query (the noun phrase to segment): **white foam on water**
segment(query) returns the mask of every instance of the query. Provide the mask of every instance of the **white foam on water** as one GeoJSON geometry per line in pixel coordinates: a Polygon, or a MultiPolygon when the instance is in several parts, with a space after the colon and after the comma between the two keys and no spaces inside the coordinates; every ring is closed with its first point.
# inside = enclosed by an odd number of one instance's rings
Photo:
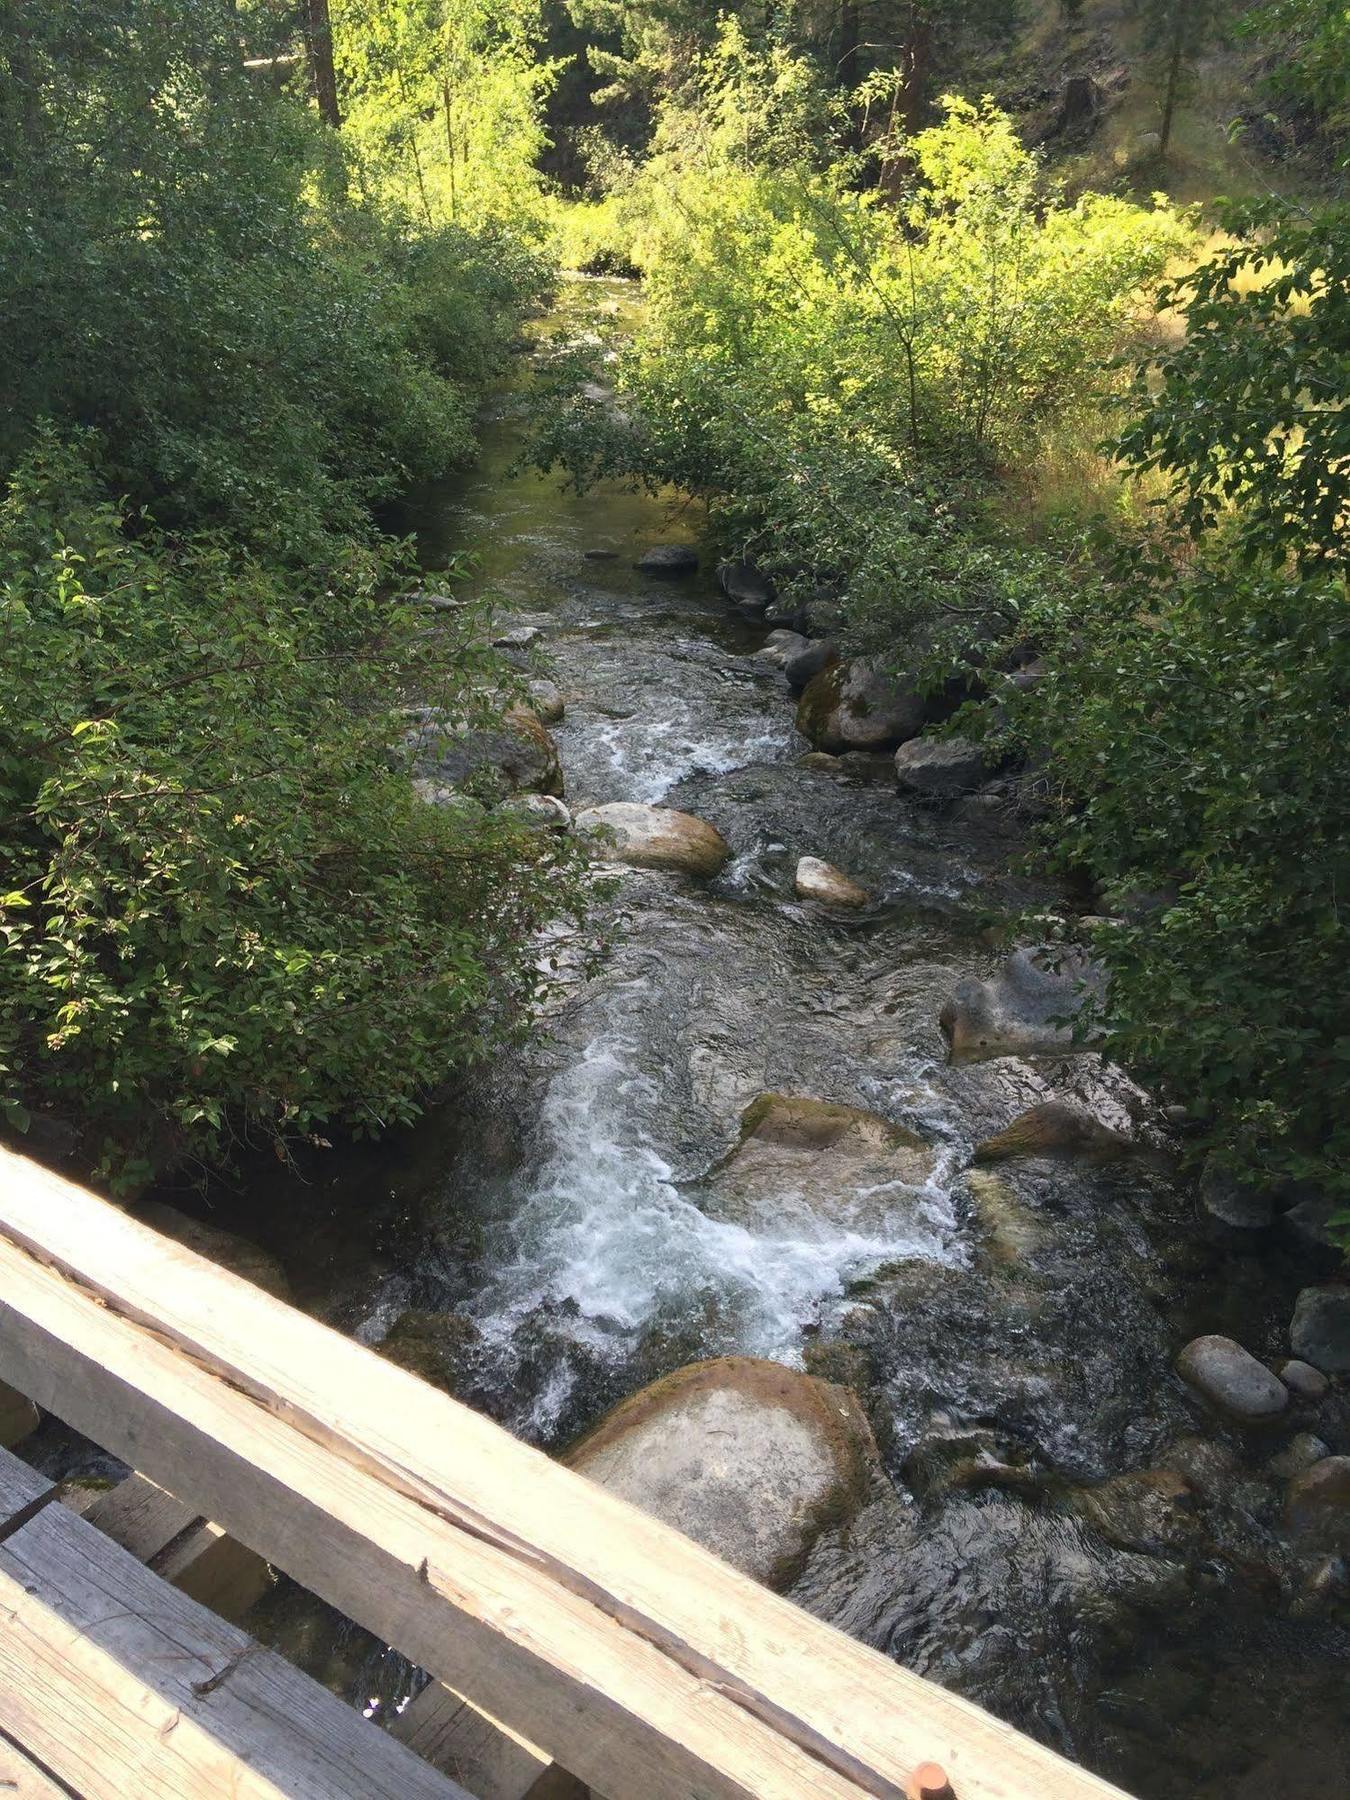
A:
{"type": "Polygon", "coordinates": [[[710,721],[684,704],[659,716],[606,721],[588,728],[589,749],[607,767],[615,787],[611,797],[651,804],[661,801],[676,784],[694,774],[723,774],[754,765],[784,761],[792,754],[794,738],[790,717],[769,720],[759,732],[747,732],[744,719],[710,721]]]}
{"type": "MultiPolygon", "coordinates": [[[[771,1216],[745,1224],[709,1217],[682,1192],[666,1159],[643,1137],[641,1121],[652,1112],[657,1084],[636,1069],[632,1041],[609,1033],[592,1040],[581,1059],[555,1077],[540,1114],[541,1155],[510,1222],[510,1246],[474,1309],[487,1343],[509,1358],[516,1332],[541,1309],[547,1310],[549,1332],[603,1357],[624,1358],[648,1323],[713,1304],[739,1351],[798,1362],[803,1330],[849,1282],[885,1262],[908,1258],[953,1261],[955,1224],[948,1186],[953,1156],[939,1152],[937,1171],[922,1188],[894,1181],[860,1192],[841,1215],[825,1219],[788,1193],[771,1216]]],[[[535,1428],[547,1428],[565,1403],[570,1379],[557,1370],[531,1412],[535,1428]]]]}

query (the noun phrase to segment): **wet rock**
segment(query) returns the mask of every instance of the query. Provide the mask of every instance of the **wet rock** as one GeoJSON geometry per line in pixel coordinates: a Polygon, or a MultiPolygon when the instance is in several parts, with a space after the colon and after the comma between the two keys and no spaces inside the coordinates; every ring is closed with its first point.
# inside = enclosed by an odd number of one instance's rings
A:
{"type": "Polygon", "coordinates": [[[799,693],[822,671],[838,663],[839,659],[838,647],[832,639],[808,640],[803,648],[784,662],[784,671],[790,690],[799,693]]]}
{"type": "Polygon", "coordinates": [[[1177,1372],[1185,1383],[1212,1405],[1236,1420],[1252,1423],[1266,1422],[1280,1415],[1288,1405],[1289,1392],[1271,1371],[1231,1338],[1213,1333],[1194,1339],[1184,1347],[1176,1361],[1177,1372]]]}
{"type": "Polygon", "coordinates": [[[1297,1540],[1300,1550],[1350,1554],[1350,1455],[1326,1456],[1293,1478],[1287,1490],[1284,1512],[1285,1530],[1297,1540]]]}
{"type": "Polygon", "coordinates": [[[167,1205],[152,1201],[138,1209],[137,1215],[146,1225],[281,1299],[290,1300],[290,1283],[278,1259],[269,1252],[245,1237],[190,1217],[167,1205]]]}
{"type": "Polygon", "coordinates": [[[1287,1388],[1301,1399],[1315,1403],[1325,1397],[1330,1385],[1327,1376],[1306,1362],[1296,1359],[1289,1359],[1277,1365],[1276,1372],[1287,1388]]]}
{"type": "Polygon", "coordinates": [[[811,751],[798,758],[797,766],[837,775],[843,775],[846,770],[846,764],[842,758],[826,752],[811,751]]]}
{"type": "Polygon", "coordinates": [[[891,749],[919,733],[927,718],[927,702],[914,690],[900,685],[857,662],[828,666],[810,680],[801,696],[797,712],[797,728],[817,748],[829,751],[891,749]]]}
{"type": "Polygon", "coordinates": [[[1045,1488],[1044,1478],[1023,1465],[1021,1449],[991,1427],[960,1425],[939,1418],[929,1425],[905,1460],[902,1470],[906,1482],[917,1496],[930,1505],[952,1494],[998,1489],[1037,1499],[1045,1488]]]}
{"type": "Polygon", "coordinates": [[[707,878],[717,874],[731,855],[730,847],[716,828],[695,816],[672,809],[637,803],[619,802],[584,809],[575,816],[576,830],[583,835],[609,838],[605,853],[632,867],[679,871],[707,878]]]}
{"type": "Polygon", "coordinates": [[[901,745],[895,754],[894,764],[897,783],[901,791],[921,799],[938,803],[953,801],[978,789],[989,778],[990,770],[982,748],[972,741],[958,736],[938,739],[915,738],[901,745]]]}
{"type": "Polygon", "coordinates": [[[861,1508],[878,1468],[875,1445],[862,1409],[851,1392],[759,1358],[731,1357],[689,1365],[623,1401],[566,1456],[568,1465],[680,1530],[752,1577],[779,1588],[790,1580],[822,1528],[845,1521],[861,1508]]]}
{"type": "Polygon", "coordinates": [[[762,611],[774,601],[777,593],[773,581],[752,562],[737,559],[720,564],[717,571],[718,584],[725,595],[736,603],[749,609],[762,611]]]}
{"type": "Polygon", "coordinates": [[[563,778],[557,745],[538,718],[524,706],[509,707],[497,725],[464,730],[435,713],[416,726],[409,737],[418,776],[454,790],[467,789],[482,798],[493,800],[514,792],[528,791],[563,796],[563,778]]]}
{"type": "Polygon", "coordinates": [[[1156,1468],[1116,1476],[1077,1491],[1071,1498],[1070,1509],[1108,1542],[1119,1548],[1153,1554],[1183,1550],[1195,1542],[1200,1525],[1197,1490],[1190,1480],[1172,1469],[1156,1468]]]}
{"type": "Polygon", "coordinates": [[[619,553],[612,548],[598,547],[592,547],[583,553],[584,560],[596,562],[616,560],[619,553]]]}
{"type": "Polygon", "coordinates": [[[691,575],[699,569],[699,556],[692,546],[684,544],[667,544],[654,546],[646,551],[635,565],[641,572],[665,578],[677,578],[691,575]]]}
{"type": "Polygon", "coordinates": [[[507,630],[492,640],[493,646],[499,649],[520,651],[527,650],[539,641],[542,635],[539,628],[531,626],[519,626],[507,630]]]}
{"type": "Polygon", "coordinates": [[[1160,1465],[1185,1477],[1189,1484],[1208,1500],[1214,1501],[1230,1493],[1243,1478],[1238,1457],[1230,1445],[1218,1439],[1189,1434],[1177,1439],[1165,1449],[1159,1458],[1160,1465]]]}
{"type": "Polygon", "coordinates": [[[1269,1460],[1267,1467],[1271,1475],[1283,1480],[1293,1479],[1330,1455],[1330,1447],[1320,1438],[1309,1432],[1301,1432],[1296,1434],[1284,1448],[1269,1460]]]}
{"type": "Polygon", "coordinates": [[[952,1062],[961,1063],[1000,1057],[1063,1054],[1091,1048],[1095,1033],[1075,1041],[1072,1022],[1090,998],[1103,993],[1104,971],[1080,950],[1070,946],[1018,948],[990,979],[967,978],[959,984],[940,1014],[940,1024],[950,1046],[952,1062]]]}
{"type": "Polygon", "coordinates": [[[788,660],[796,656],[810,642],[801,633],[780,627],[770,632],[763,647],[756,654],[757,659],[765,661],[779,668],[783,668],[788,660]]]}
{"type": "Polygon", "coordinates": [[[815,857],[801,857],[797,864],[794,881],[795,891],[798,897],[841,908],[858,909],[869,904],[870,897],[867,891],[841,871],[829,863],[815,857]]]}
{"type": "Polygon", "coordinates": [[[565,702],[561,691],[555,682],[548,678],[538,677],[528,681],[526,691],[526,705],[546,725],[561,723],[565,714],[565,702]]]}
{"type": "Polygon", "coordinates": [[[1270,1192],[1243,1182],[1221,1167],[1210,1156],[1202,1172],[1199,1189],[1199,1197],[1202,1205],[1209,1214],[1227,1225],[1240,1229],[1263,1229],[1271,1224],[1274,1214],[1274,1202],[1270,1192]]]}
{"type": "Polygon", "coordinates": [[[852,781],[863,785],[891,787],[894,778],[892,761],[889,756],[863,751],[848,751],[839,757],[842,772],[852,781]]]}
{"type": "Polygon", "coordinates": [[[572,823],[572,815],[564,802],[554,796],[537,794],[520,794],[507,799],[495,810],[513,815],[528,823],[545,829],[562,831],[569,829],[572,823]]]}
{"type": "Polygon", "coordinates": [[[1053,1099],[1026,1110],[1001,1132],[977,1145],[973,1154],[975,1163],[988,1163],[1027,1157],[1068,1157],[1100,1162],[1115,1160],[1133,1153],[1136,1147],[1131,1140],[1105,1126],[1079,1107],[1053,1099]]]}
{"type": "Polygon", "coordinates": [[[399,1316],[377,1348],[383,1356],[454,1396],[463,1386],[464,1364],[481,1336],[474,1321],[452,1312],[440,1312],[424,1309],[409,1309],[399,1316]]]}
{"type": "Polygon", "coordinates": [[[1290,1342],[1297,1358],[1313,1365],[1316,1369],[1332,1374],[1350,1374],[1350,1287],[1339,1283],[1306,1288],[1298,1295],[1290,1331],[1290,1342]]]}
{"type": "Polygon", "coordinates": [[[867,1110],[810,1097],[768,1093],[760,1096],[743,1112],[739,1142],[707,1176],[702,1204],[712,1215],[742,1223],[762,1214],[780,1226],[790,1205],[841,1228],[865,1229],[868,1218],[893,1204],[896,1183],[921,1189],[936,1164],[933,1150],[913,1133],[867,1110]]]}
{"type": "Polygon", "coordinates": [[[987,1170],[973,1169],[966,1173],[965,1185],[974,1203],[992,1261],[1006,1267],[1016,1267],[1026,1262],[1044,1240],[1045,1233],[1041,1222],[1032,1210],[1022,1202],[1004,1178],[987,1170]]]}

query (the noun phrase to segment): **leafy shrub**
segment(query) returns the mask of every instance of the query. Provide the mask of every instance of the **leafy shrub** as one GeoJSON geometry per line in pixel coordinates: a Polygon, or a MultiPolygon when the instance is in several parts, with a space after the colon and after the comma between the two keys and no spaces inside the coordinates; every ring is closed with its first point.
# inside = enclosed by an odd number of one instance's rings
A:
{"type": "Polygon", "coordinates": [[[404,704],[414,697],[471,717],[476,693],[495,673],[472,608],[429,631],[407,606],[383,597],[394,565],[363,550],[299,582],[206,532],[171,538],[107,502],[88,450],[45,434],[14,475],[0,517],[0,803],[0,1053],[3,1105],[16,1125],[40,1107],[81,1120],[109,1175],[127,1183],[184,1154],[218,1157],[236,1134],[279,1143],[332,1122],[362,1132],[409,1120],[427,1086],[486,1051],[521,1018],[544,980],[532,938],[577,896],[560,841],[473,806],[453,810],[424,804],[410,786],[404,704]]]}

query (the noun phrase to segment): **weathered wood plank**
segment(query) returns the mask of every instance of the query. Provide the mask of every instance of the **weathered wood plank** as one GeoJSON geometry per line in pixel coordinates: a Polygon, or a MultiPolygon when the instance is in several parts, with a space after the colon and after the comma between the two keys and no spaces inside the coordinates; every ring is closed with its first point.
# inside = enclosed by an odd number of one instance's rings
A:
{"type": "Polygon", "coordinates": [[[660,1799],[899,1796],[919,1763],[942,1761],[961,1800],[999,1800],[1030,1793],[1052,1800],[1117,1793],[973,1706],[900,1669],[772,1595],[657,1521],[543,1457],[412,1376],[152,1232],[47,1171],[6,1155],[0,1187],[0,1373],[221,1522],[222,1526],[527,1737],[601,1793],[660,1799]]]}
{"type": "Polygon", "coordinates": [[[11,1448],[33,1432],[40,1422],[38,1409],[29,1398],[7,1384],[0,1382],[0,1447],[11,1448]]]}
{"type": "MultiPolygon", "coordinates": [[[[464,1792],[280,1658],[164,1583],[119,1546],[60,1504],[50,1504],[0,1542],[0,1718],[14,1741],[89,1800],[203,1800],[219,1795],[248,1800],[466,1800],[464,1792]]],[[[50,1490],[50,1482],[0,1451],[0,1522],[50,1490]]]]}
{"type": "Polygon", "coordinates": [[[0,1732],[0,1794],[7,1800],[72,1800],[72,1790],[59,1783],[0,1732]]]}
{"type": "Polygon", "coordinates": [[[417,1695],[391,1725],[390,1732],[432,1765],[465,1785],[480,1800],[541,1800],[541,1783],[548,1777],[550,1800],[585,1800],[586,1788],[573,1778],[555,1770],[545,1753],[444,1685],[433,1681],[417,1695]]]}
{"type": "Polygon", "coordinates": [[[271,1575],[265,1560],[224,1533],[221,1528],[137,1473],[99,1497],[84,1511],[83,1517],[174,1586],[225,1619],[237,1620],[271,1587],[271,1575]]]}

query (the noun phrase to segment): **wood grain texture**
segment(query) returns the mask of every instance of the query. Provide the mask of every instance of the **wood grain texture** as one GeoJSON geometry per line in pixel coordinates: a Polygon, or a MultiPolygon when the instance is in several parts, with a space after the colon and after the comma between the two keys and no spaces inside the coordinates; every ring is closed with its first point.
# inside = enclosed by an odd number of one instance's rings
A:
{"type": "Polygon", "coordinates": [[[224,1533],[221,1528],[137,1473],[93,1501],[82,1516],[172,1585],[226,1619],[238,1620],[271,1586],[272,1577],[265,1560],[224,1533]]]}
{"type": "MultiPolygon", "coordinates": [[[[460,1789],[276,1655],[165,1584],[127,1552],[67,1509],[53,1503],[0,1543],[0,1715],[6,1734],[87,1800],[280,1800],[469,1800],[460,1789]]],[[[48,1490],[51,1483],[0,1451],[0,1520],[48,1490]]]]}
{"type": "Polygon", "coordinates": [[[72,1790],[54,1779],[4,1736],[0,1734],[0,1795],[6,1800],[72,1800],[72,1790]]]}
{"type": "MultiPolygon", "coordinates": [[[[480,1800],[540,1800],[541,1779],[553,1772],[546,1754],[440,1682],[432,1682],[417,1695],[391,1725],[390,1732],[433,1766],[462,1783],[480,1800]]],[[[585,1800],[584,1786],[558,1772],[549,1790],[552,1800],[585,1800]]]]}
{"type": "Polygon", "coordinates": [[[1119,1793],[998,1721],[803,1614],[664,1525],[511,1438],[494,1425],[377,1356],[156,1234],[53,1174],[7,1154],[0,1161],[0,1374],[221,1523],[223,1527],[523,1735],[610,1799],[788,1800],[898,1799],[920,1763],[941,1761],[960,1800],[1083,1800],[1119,1793]]]}

